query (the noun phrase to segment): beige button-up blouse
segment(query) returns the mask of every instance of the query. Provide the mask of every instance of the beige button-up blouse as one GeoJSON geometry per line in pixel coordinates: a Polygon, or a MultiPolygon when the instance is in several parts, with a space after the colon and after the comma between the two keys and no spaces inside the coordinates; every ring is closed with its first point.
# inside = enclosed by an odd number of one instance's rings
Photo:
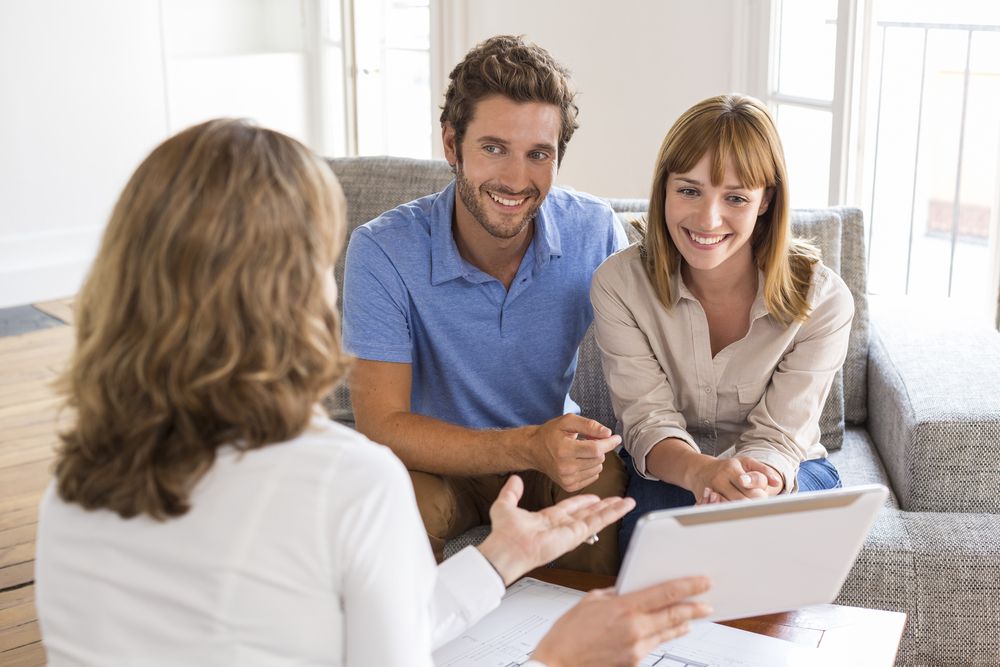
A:
{"type": "Polygon", "coordinates": [[[637,472],[647,478],[657,479],[646,471],[646,456],[658,442],[671,437],[686,441],[694,450],[717,456],[746,455],[766,463],[782,473],[786,493],[797,490],[796,475],[801,461],[827,456],[820,442],[819,418],[836,373],[845,360],[854,308],[853,298],[841,278],[820,262],[815,266],[808,301],[812,310],[807,320],[786,326],[768,313],[763,297],[763,275],[759,276],[757,294],[752,306],[748,334],[712,357],[707,319],[701,305],[682,282],[679,270],[673,280],[672,310],[662,307],[644,271],[638,244],[610,256],[595,272],[591,288],[598,345],[602,351],[604,372],[617,418],[622,422],[624,445],[634,459],[637,472]]]}

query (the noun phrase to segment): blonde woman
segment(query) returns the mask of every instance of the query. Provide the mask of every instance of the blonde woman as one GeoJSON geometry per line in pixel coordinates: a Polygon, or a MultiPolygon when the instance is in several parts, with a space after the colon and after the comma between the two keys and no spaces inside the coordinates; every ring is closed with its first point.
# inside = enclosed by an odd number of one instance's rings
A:
{"type": "MultiPolygon", "coordinates": [[[[486,541],[435,567],[405,469],[389,450],[320,415],[315,404],[348,366],[340,347],[332,268],[344,240],[344,197],[328,166],[291,138],[238,121],[216,120],[187,130],[161,144],[136,170],[116,205],[89,277],[78,298],[77,348],[64,382],[76,424],[64,435],[55,477],[41,504],[36,566],[37,609],[50,665],[431,665],[431,650],[496,606],[507,584],[529,569],[553,559],[626,512],[632,501],[581,496],[534,514],[517,508],[522,482],[513,476],[490,511],[494,530],[486,541]]],[[[634,664],[633,657],[684,631],[686,620],[706,614],[704,606],[684,601],[707,587],[703,580],[689,578],[621,598],[607,591],[592,594],[566,615],[540,643],[534,658],[548,664],[634,664]]]]}
{"type": "Polygon", "coordinates": [[[638,505],[623,521],[619,547],[625,549],[637,519],[648,511],[703,502],[722,502],[840,486],[839,476],[820,441],[819,417],[835,375],[845,359],[854,301],[841,278],[821,263],[818,251],[803,240],[791,238],[787,182],[782,146],[772,119],[761,102],[738,94],[708,98],[685,112],[670,129],[660,149],[652,187],[644,241],[610,257],[595,273],[591,290],[597,336],[616,414],[621,422],[630,480],[627,493],[638,505]]]}

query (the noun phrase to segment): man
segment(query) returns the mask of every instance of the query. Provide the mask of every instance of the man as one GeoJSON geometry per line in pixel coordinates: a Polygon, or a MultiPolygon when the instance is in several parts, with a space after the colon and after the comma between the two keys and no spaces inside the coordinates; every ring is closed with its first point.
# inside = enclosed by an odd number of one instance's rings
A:
{"type": "MultiPolygon", "coordinates": [[[[540,508],[580,491],[606,496],[623,494],[627,476],[614,449],[621,440],[601,424],[580,416],[568,395],[580,343],[593,317],[588,295],[592,272],[606,257],[627,242],[606,202],[552,186],[567,144],[577,126],[573,90],[566,71],[543,49],[512,36],[497,36],[475,47],[453,71],[441,117],[444,151],[456,178],[445,190],[394,209],[354,231],[347,252],[344,293],[344,345],[358,358],[350,380],[357,428],[373,440],[390,446],[410,470],[417,500],[436,558],[442,560],[444,541],[488,520],[488,509],[511,471],[524,474],[526,508],[540,508]]],[[[601,531],[596,545],[584,545],[556,562],[562,567],[609,574],[618,571],[616,526],[601,531]]]]}

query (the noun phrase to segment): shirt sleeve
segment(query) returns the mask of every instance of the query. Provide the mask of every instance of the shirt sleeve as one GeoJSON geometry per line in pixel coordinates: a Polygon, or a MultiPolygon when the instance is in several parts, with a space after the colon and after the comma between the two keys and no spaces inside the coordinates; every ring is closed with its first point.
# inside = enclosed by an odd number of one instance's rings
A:
{"type": "Polygon", "coordinates": [[[686,420],[676,407],[674,392],[649,343],[646,334],[640,329],[628,304],[643,301],[644,297],[635,295],[626,271],[622,270],[617,255],[597,269],[591,287],[591,299],[595,315],[596,341],[602,354],[603,368],[616,417],[623,423],[623,445],[632,456],[636,471],[646,479],[657,479],[646,471],[646,457],[656,444],[667,438],[678,438],[688,443],[694,451],[700,451],[691,435],[686,431],[686,420]]]}
{"type": "Polygon", "coordinates": [[[329,519],[336,526],[331,533],[331,554],[344,609],[345,666],[362,667],[373,665],[397,665],[432,666],[432,649],[463,631],[499,604],[505,588],[494,570],[476,548],[467,549],[440,566],[436,566],[418,513],[409,478],[401,463],[386,450],[366,452],[359,462],[345,461],[338,471],[336,487],[329,490],[329,519]]]}
{"type": "Polygon", "coordinates": [[[343,302],[343,337],[345,350],[361,359],[403,363],[412,363],[412,342],[409,318],[409,294],[405,284],[393,263],[366,228],[360,226],[352,234],[346,251],[343,302]]]}
{"type": "Polygon", "coordinates": [[[761,399],[747,417],[749,428],[743,432],[735,445],[736,453],[752,457],[773,467],[783,476],[785,484],[784,493],[797,492],[797,475],[799,464],[806,458],[806,448],[818,438],[819,418],[837,372],[844,365],[854,310],[853,296],[839,277],[827,268],[824,273],[814,272],[813,310],[801,327],[790,349],[779,362],[761,399]]]}
{"type": "Polygon", "coordinates": [[[609,241],[609,247],[608,256],[627,247],[629,244],[627,235],[622,222],[612,209],[610,226],[611,232],[611,237],[609,241]]]}

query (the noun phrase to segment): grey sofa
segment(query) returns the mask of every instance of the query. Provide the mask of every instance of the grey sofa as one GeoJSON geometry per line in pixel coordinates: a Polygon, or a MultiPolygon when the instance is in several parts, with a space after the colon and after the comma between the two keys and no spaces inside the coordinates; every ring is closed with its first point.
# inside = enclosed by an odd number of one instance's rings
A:
{"type": "MultiPolygon", "coordinates": [[[[908,616],[897,665],[1000,665],[1000,334],[988,328],[960,327],[935,312],[869,314],[862,215],[856,208],[793,211],[793,225],[798,233],[813,237],[823,250],[825,262],[840,273],[855,297],[856,309],[848,356],[841,378],[824,411],[824,441],[847,486],[878,481],[892,490],[836,602],[843,604],[905,612],[908,616]]],[[[445,162],[387,158],[347,158],[330,160],[348,199],[350,230],[394,206],[442,189],[452,177],[445,162]]],[[[592,334],[588,334],[581,348],[577,374],[572,391],[584,414],[616,427],[592,334]]],[[[349,392],[341,386],[327,399],[327,408],[337,420],[352,422],[349,392]]],[[[610,200],[623,222],[647,206],[644,200],[610,200]]],[[[343,257],[336,268],[338,283],[343,278],[343,257]]]]}

